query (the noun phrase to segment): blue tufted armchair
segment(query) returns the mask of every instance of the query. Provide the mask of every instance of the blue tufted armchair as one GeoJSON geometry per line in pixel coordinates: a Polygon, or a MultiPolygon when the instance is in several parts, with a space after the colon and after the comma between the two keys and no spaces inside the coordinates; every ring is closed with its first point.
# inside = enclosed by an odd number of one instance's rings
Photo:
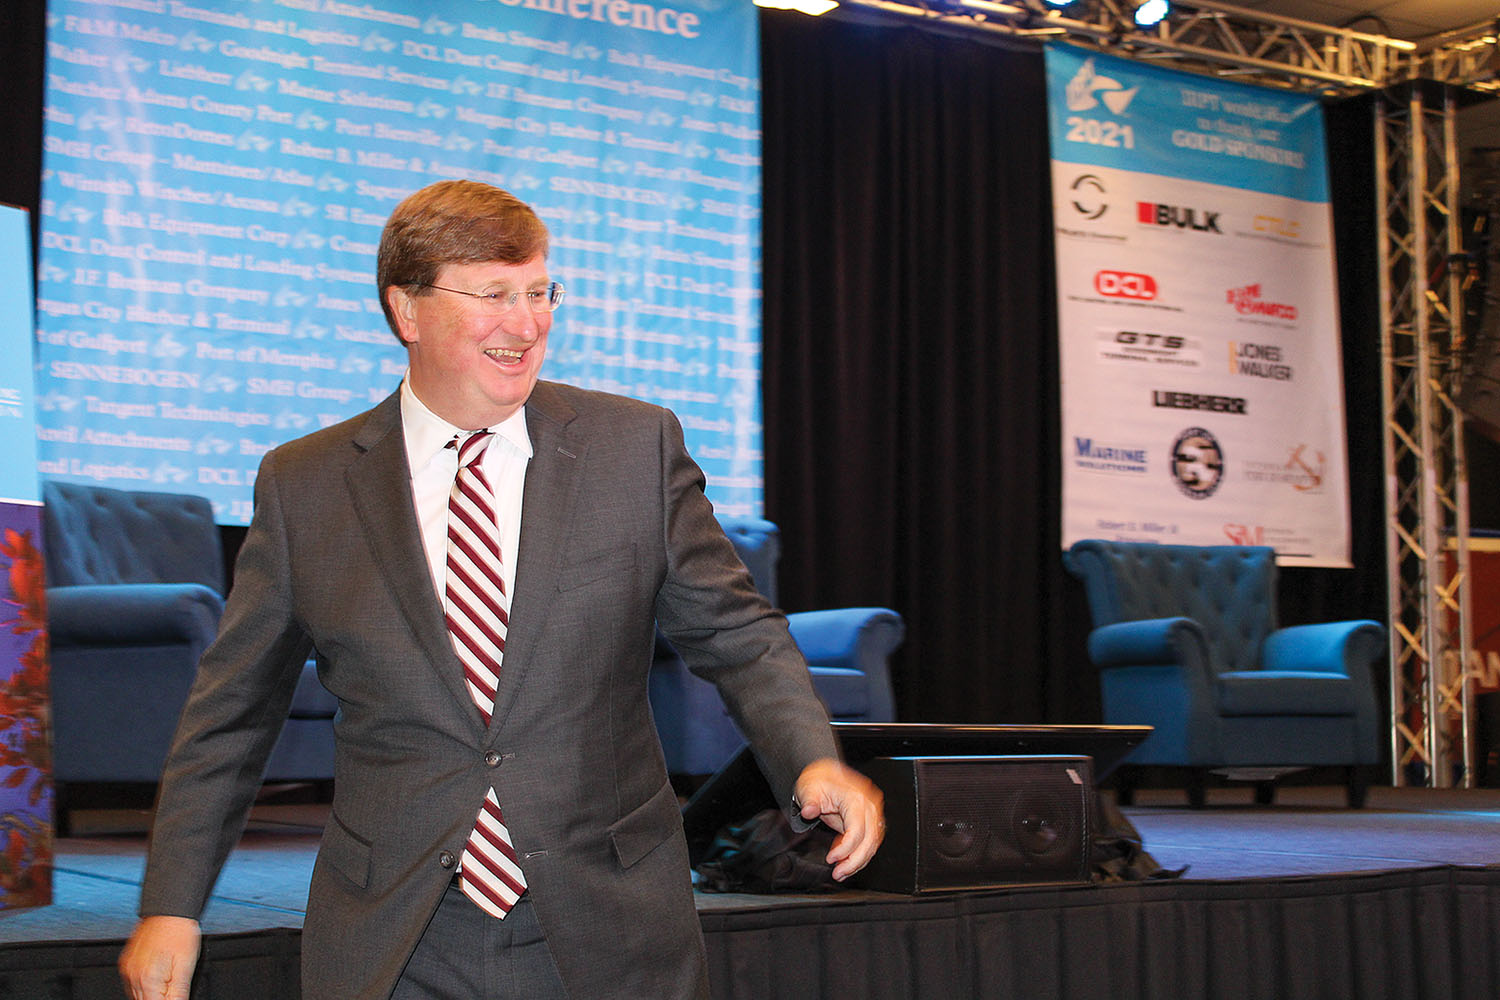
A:
{"type": "MultiPolygon", "coordinates": [[[[49,480],[43,483],[43,515],[53,708],[54,776],[60,787],[81,784],[156,783],[201,654],[215,636],[223,609],[224,565],[222,545],[208,500],[183,494],[122,490],[49,480]]],[[[333,772],[333,717],[337,704],[316,679],[314,663],[304,665],[288,721],[270,759],[265,778],[280,781],[331,780],[333,772]]],[[[66,823],[65,798],[59,797],[59,822],[66,823]]]]}
{"type": "MultiPolygon", "coordinates": [[[[1104,721],[1111,724],[1150,724],[1155,732],[1127,759],[1131,765],[1174,765],[1190,768],[1189,796],[1195,806],[1202,805],[1204,770],[1262,774],[1311,766],[1341,765],[1347,768],[1349,804],[1362,806],[1365,789],[1359,767],[1380,761],[1380,720],[1372,667],[1385,651],[1385,629],[1371,620],[1277,628],[1275,551],[1268,547],[1164,545],[1081,540],[1064,555],[1065,567],[1083,581],[1094,626],[1088,640],[1089,657],[1100,671],[1104,721]]],[[[1269,780],[1257,787],[1257,800],[1268,804],[1274,792],[1269,780]]]]}
{"type": "MultiPolygon", "coordinates": [[[[895,714],[888,659],[904,638],[905,626],[899,614],[886,608],[857,607],[787,614],[791,635],[809,664],[813,685],[834,721],[894,722],[895,714]]],[[[691,673],[672,645],[658,632],[656,653],[649,680],[651,707],[670,773],[694,778],[715,773],[745,742],[714,687],[691,673]]],[[[780,535],[775,523],[760,518],[720,516],[720,522],[763,596],[777,606],[776,573],[780,555],[780,535]]]]}

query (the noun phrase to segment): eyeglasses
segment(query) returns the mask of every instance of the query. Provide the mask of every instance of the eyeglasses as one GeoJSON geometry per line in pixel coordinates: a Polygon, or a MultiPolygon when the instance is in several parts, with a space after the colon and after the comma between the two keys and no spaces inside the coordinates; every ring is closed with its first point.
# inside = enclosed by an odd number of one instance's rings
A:
{"type": "Polygon", "coordinates": [[[565,295],[565,288],[560,282],[554,281],[542,288],[520,291],[472,292],[430,284],[423,286],[434,289],[467,296],[476,300],[485,312],[495,315],[504,315],[514,308],[523,294],[532,313],[550,313],[560,305],[565,295]]]}

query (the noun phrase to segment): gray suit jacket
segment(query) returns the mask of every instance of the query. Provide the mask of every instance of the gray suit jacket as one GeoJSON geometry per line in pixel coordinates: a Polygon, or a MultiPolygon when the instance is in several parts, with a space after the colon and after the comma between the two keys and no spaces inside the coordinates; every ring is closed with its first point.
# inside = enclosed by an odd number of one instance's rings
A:
{"type": "Polygon", "coordinates": [[[695,668],[717,684],[784,803],[802,767],[837,748],[784,619],[761,599],[715,520],[676,420],[666,409],[542,381],[526,406],[534,454],[528,470],[510,626],[493,720],[487,730],[465,691],[418,535],[396,394],[361,416],[279,447],[264,458],[256,485],[256,511],[239,558],[219,638],[202,659],[163,780],[142,900],[142,914],[198,915],[240,830],[288,707],[301,662],[315,649],[324,686],[338,698],[335,796],[313,874],[302,942],[304,995],[319,1000],[387,997],[448,883],[487,786],[496,787],[556,963],[571,994],[581,997],[704,997],[708,983],[678,804],[668,782],[646,695],[656,620],[695,668]]]}

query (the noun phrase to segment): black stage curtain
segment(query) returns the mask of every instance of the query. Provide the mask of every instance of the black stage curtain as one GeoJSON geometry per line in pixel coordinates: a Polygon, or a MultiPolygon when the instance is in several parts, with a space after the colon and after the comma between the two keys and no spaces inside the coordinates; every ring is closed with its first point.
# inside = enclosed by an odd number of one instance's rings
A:
{"type": "Polygon", "coordinates": [[[711,991],[716,1000],[778,1000],[807,997],[859,997],[868,1000],[946,1000],[950,998],[1091,998],[1255,1000],[1489,1000],[1500,987],[1500,960],[1493,946],[1495,920],[1500,917],[1500,886],[1493,868],[1418,868],[1340,876],[1128,883],[1070,888],[938,894],[898,901],[700,913],[707,941],[711,991]]]}
{"type": "Polygon", "coordinates": [[[1042,721],[1075,714],[1072,694],[1092,693],[1093,681],[1069,672],[1063,639],[1071,629],[1058,559],[1059,459],[1046,99],[1041,55],[905,27],[880,27],[766,12],[762,16],[764,159],[764,391],[767,515],[783,529],[780,596],[794,610],[876,603],[900,610],[909,629],[896,674],[898,713],[906,721],[1042,721]]]}
{"type": "MultiPolygon", "coordinates": [[[[764,124],[764,381],[767,515],[784,531],[780,594],[790,610],[882,603],[902,612],[910,630],[896,664],[897,710],[905,721],[990,722],[1089,722],[1098,720],[1097,681],[1083,653],[1088,620],[1080,588],[1061,566],[1059,400],[1044,70],[1041,53],[893,23],[878,25],[765,11],[761,16],[764,124]]],[[[1371,111],[1368,104],[1330,109],[1343,285],[1356,570],[1284,570],[1282,622],[1385,616],[1377,308],[1375,304],[1371,111]]]]}
{"type": "Polygon", "coordinates": [[[0,202],[25,208],[32,212],[33,243],[37,240],[38,226],[37,212],[40,202],[45,6],[42,0],[10,0],[0,6],[0,93],[4,98],[4,109],[0,111],[6,122],[4,131],[5,155],[0,158],[0,202]]]}
{"type": "MultiPolygon", "coordinates": [[[[952,998],[1092,998],[1266,1000],[1493,1000],[1500,988],[1500,954],[1493,946],[1493,929],[1500,920],[1500,877],[1493,868],[1435,867],[1348,875],[1014,888],[913,897],[878,896],[762,904],[701,910],[712,996],[719,1000],[802,1000],[809,997],[857,997],[863,1000],[948,1000],[952,998]]],[[[259,1000],[297,997],[301,931],[275,929],[252,934],[208,936],[193,987],[193,1000],[259,1000]]],[[[120,996],[116,963],[122,941],[25,942],[0,949],[0,996],[83,999],[120,996]]]]}

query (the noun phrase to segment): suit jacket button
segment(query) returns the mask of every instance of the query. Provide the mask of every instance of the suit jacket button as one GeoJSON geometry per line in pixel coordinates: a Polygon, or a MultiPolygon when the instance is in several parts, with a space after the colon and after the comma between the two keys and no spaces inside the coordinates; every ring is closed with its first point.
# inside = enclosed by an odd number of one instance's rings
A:
{"type": "Polygon", "coordinates": [[[493,768],[498,767],[502,759],[501,754],[495,751],[490,751],[485,754],[484,761],[488,767],[493,768]]]}
{"type": "Polygon", "coordinates": [[[446,870],[450,870],[454,868],[457,862],[456,856],[452,851],[444,850],[439,853],[439,863],[442,868],[446,870]]]}

